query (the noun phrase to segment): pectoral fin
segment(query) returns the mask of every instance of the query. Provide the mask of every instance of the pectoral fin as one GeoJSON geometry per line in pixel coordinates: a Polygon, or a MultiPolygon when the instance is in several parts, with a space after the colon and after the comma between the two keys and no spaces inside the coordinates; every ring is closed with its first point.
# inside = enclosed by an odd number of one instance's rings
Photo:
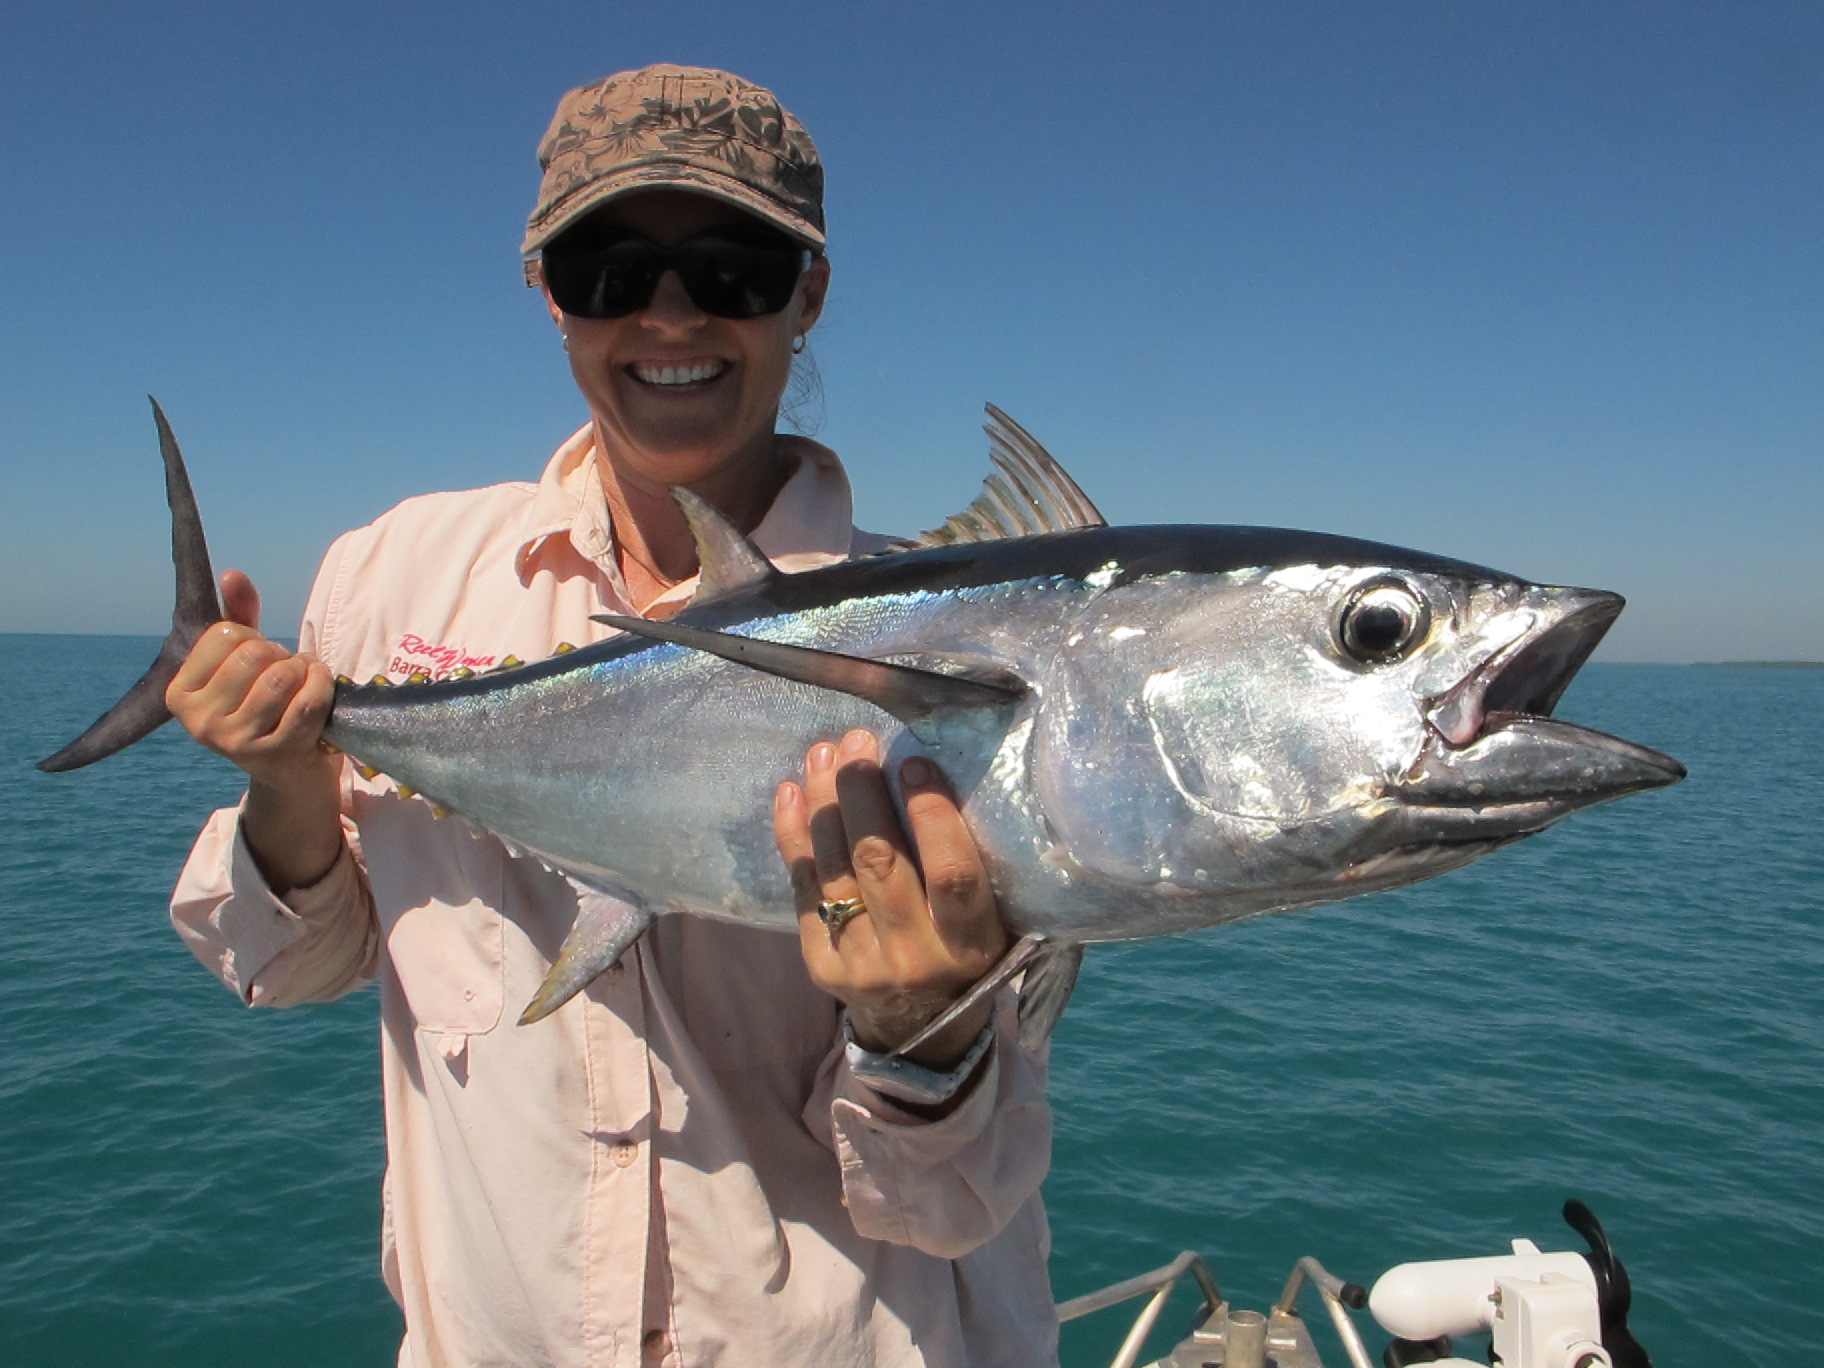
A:
{"type": "Polygon", "coordinates": [[[1024,695],[1025,687],[1012,680],[991,683],[871,659],[671,623],[602,613],[592,619],[630,633],[698,650],[787,679],[847,693],[871,703],[913,727],[946,710],[991,708],[1011,703],[1024,695]]]}

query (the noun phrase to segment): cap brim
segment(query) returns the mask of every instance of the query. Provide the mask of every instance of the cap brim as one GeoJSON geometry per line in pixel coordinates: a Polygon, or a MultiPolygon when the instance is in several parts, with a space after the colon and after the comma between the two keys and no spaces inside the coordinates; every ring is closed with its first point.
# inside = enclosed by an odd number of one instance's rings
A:
{"type": "Polygon", "coordinates": [[[736,179],[689,163],[666,161],[634,166],[593,182],[558,203],[536,226],[529,227],[521,249],[523,255],[536,253],[591,212],[616,199],[641,191],[670,188],[705,195],[751,214],[776,227],[806,246],[821,251],[826,241],[824,233],[801,216],[736,179]]]}

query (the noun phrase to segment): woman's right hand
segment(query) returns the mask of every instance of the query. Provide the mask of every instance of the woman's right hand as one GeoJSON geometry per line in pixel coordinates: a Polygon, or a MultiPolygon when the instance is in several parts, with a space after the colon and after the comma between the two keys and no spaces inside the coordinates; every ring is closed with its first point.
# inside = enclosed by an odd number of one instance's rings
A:
{"type": "Polygon", "coordinates": [[[177,720],[204,746],[226,757],[255,780],[283,786],[294,775],[316,776],[328,759],[320,743],[335,683],[327,667],[310,656],[292,653],[259,633],[259,595],[246,574],[229,570],[220,579],[226,618],[201,634],[166,691],[166,704],[177,720]]]}
{"type": "Polygon", "coordinates": [[[339,761],[321,742],[335,686],[327,666],[310,656],[291,652],[259,634],[259,596],[246,574],[229,570],[220,579],[226,620],[213,625],[200,636],[166,691],[166,706],[199,743],[230,760],[249,776],[248,797],[242,815],[242,836],[275,894],[316,883],[332,869],[344,845],[340,822],[339,761]]]}

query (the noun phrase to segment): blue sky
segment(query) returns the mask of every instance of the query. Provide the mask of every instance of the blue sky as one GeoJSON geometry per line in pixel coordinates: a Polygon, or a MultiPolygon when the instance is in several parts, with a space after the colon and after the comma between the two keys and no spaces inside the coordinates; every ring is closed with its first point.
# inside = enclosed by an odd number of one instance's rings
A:
{"type": "Polygon", "coordinates": [[[1619,589],[1632,603],[1602,653],[1611,661],[1824,657],[1824,6],[1810,3],[1263,2],[577,5],[556,3],[72,4],[6,7],[0,40],[0,631],[161,632],[169,611],[169,569],[147,392],[164,402],[190,459],[219,565],[246,567],[266,591],[271,630],[289,632],[326,542],[411,493],[534,476],[553,446],[585,418],[548,319],[520,281],[516,245],[536,187],[535,146],[563,89],[654,60],[717,64],[773,87],[810,128],[827,162],[835,288],[814,344],[827,392],[820,435],[850,462],[864,524],[901,532],[932,525],[973,497],[986,464],[979,409],[993,399],[1046,441],[1114,520],[1245,522],[1313,527],[1419,546],[1549,581],[1619,589]]]}

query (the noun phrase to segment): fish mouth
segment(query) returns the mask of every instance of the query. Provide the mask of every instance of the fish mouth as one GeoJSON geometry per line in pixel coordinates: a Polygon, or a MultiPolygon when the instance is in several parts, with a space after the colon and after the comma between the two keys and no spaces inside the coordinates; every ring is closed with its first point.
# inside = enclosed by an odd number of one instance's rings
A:
{"type": "Polygon", "coordinates": [[[1426,813],[1438,839],[1450,841],[1503,841],[1541,829],[1575,810],[1629,794],[1679,782],[1687,772],[1677,760],[1647,747],[1551,717],[1566,688],[1625,606],[1622,596],[1597,590],[1552,588],[1539,591],[1536,622],[1527,632],[1495,653],[1426,709],[1430,735],[1415,764],[1392,789],[1409,807],[1426,813]]]}
{"type": "Polygon", "coordinates": [[[1433,733],[1448,747],[1462,747],[1511,719],[1550,716],[1569,684],[1626,605],[1621,595],[1596,590],[1546,589],[1540,619],[1531,630],[1494,653],[1451,690],[1434,700],[1426,716],[1433,733]]]}

